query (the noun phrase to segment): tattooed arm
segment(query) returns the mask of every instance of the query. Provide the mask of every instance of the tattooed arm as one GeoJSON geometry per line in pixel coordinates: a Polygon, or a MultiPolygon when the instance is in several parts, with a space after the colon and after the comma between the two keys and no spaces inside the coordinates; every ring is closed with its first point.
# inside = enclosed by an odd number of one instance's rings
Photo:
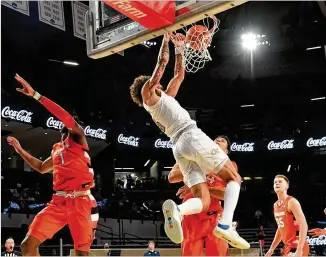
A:
{"type": "Polygon", "coordinates": [[[185,69],[183,65],[183,58],[181,54],[177,52],[176,57],[174,73],[174,77],[170,82],[165,93],[173,97],[175,97],[177,94],[181,84],[183,82],[185,74],[185,69]]]}
{"type": "Polygon", "coordinates": [[[167,34],[165,34],[162,43],[158,57],[157,63],[154,71],[146,86],[147,86],[150,88],[158,84],[160,81],[163,75],[167,64],[168,64],[169,60],[169,44],[168,46],[169,40],[169,35],[167,34]]]}

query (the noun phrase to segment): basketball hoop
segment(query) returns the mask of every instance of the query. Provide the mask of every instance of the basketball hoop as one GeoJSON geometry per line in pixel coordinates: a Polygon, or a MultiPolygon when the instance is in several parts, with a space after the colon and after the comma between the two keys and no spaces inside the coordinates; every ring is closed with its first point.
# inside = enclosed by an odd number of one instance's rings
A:
{"type": "Polygon", "coordinates": [[[217,31],[220,21],[214,16],[204,18],[203,25],[192,24],[190,28],[186,27],[182,28],[185,35],[181,33],[173,32],[173,35],[171,35],[171,39],[174,44],[177,51],[181,53],[183,57],[183,65],[186,71],[194,73],[203,68],[206,62],[211,61],[212,59],[208,50],[211,44],[212,38],[217,31]],[[210,30],[210,20],[214,21],[213,22],[213,26],[210,30]]]}

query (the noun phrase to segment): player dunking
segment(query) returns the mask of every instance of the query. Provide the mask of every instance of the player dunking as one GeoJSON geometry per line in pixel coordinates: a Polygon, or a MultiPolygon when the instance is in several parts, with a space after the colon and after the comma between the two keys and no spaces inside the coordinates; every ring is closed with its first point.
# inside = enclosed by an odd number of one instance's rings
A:
{"type": "Polygon", "coordinates": [[[88,146],[83,129],[76,122],[72,116],[62,108],[47,98],[41,95],[37,92],[20,76],[16,75],[16,80],[21,84],[23,88],[17,88],[17,91],[34,98],[46,108],[65,125],[61,131],[61,142],[54,144],[51,156],[44,161],[35,158],[22,148],[18,140],[13,137],[8,137],[8,143],[13,146],[17,153],[35,170],[42,174],[47,173],[53,170],[53,182],[55,194],[53,195],[52,200],[40,213],[38,213],[30,226],[26,237],[21,244],[22,253],[26,256],[39,256],[38,248],[42,242],[47,239],[51,239],[55,233],[68,224],[74,243],[74,248],[77,256],[89,255],[90,248],[93,238],[93,234],[92,230],[96,227],[98,217],[96,201],[90,193],[90,189],[94,186],[93,171],[88,153],[88,146]]]}
{"type": "MultiPolygon", "coordinates": [[[[222,213],[223,209],[220,203],[224,198],[225,187],[226,185],[216,174],[206,174],[206,183],[208,184],[211,197],[211,203],[208,211],[197,214],[185,216],[182,222],[182,226],[184,239],[181,245],[182,252],[182,256],[200,256],[204,255],[204,245],[206,249],[206,256],[224,256],[228,255],[228,243],[222,239],[214,236],[213,231],[222,213]]],[[[176,164],[169,174],[169,183],[177,183],[183,181],[183,177],[178,164],[176,164]]],[[[230,142],[227,136],[218,136],[215,141],[225,153],[229,154],[230,148],[230,142]]],[[[193,197],[190,190],[187,186],[184,186],[179,189],[177,193],[183,201],[193,197]]]]}
{"type": "Polygon", "coordinates": [[[276,192],[278,199],[274,204],[274,216],[278,227],[273,241],[268,252],[267,251],[266,256],[271,256],[278,244],[282,241],[284,244],[284,256],[292,255],[297,256],[308,256],[309,252],[309,247],[306,241],[307,231],[308,228],[306,220],[300,204],[294,197],[288,195],[287,191],[289,187],[289,181],[287,177],[283,175],[277,175],[274,180],[274,191],[276,192]],[[299,234],[297,237],[297,226],[297,222],[299,226],[299,234]]]}
{"type": "Polygon", "coordinates": [[[231,244],[238,248],[247,249],[250,247],[249,243],[239,236],[232,226],[233,215],[238,201],[241,179],[235,167],[221,148],[217,145],[204,133],[198,128],[195,121],[191,119],[189,113],[174,99],[184,78],[185,71],[182,65],[182,55],[176,51],[175,75],[164,92],[160,82],[169,59],[169,35],[166,33],[163,40],[156,67],[151,77],[147,76],[138,76],[130,88],[131,96],[134,102],[143,107],[151,114],[153,120],[164,133],[169,136],[173,143],[173,154],[182,171],[186,185],[190,188],[194,198],[189,199],[180,205],[176,205],[172,200],[165,201],[163,205],[163,211],[165,218],[165,229],[166,233],[171,240],[176,243],[181,243],[183,240],[183,233],[181,225],[181,215],[189,215],[207,211],[210,205],[210,196],[206,180],[205,174],[212,173],[218,174],[227,185],[225,193],[225,203],[222,217],[215,229],[214,234],[224,238],[231,244]]]}

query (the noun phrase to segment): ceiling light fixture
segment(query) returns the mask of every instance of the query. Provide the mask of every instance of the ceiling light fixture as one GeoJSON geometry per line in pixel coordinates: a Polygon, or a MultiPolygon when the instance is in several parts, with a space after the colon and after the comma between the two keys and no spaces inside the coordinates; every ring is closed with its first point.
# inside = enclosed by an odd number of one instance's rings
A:
{"type": "Polygon", "coordinates": [[[316,98],[312,98],[311,101],[313,101],[324,100],[326,97],[320,97],[316,98]]]}
{"type": "Polygon", "coordinates": [[[248,104],[250,105],[243,105],[239,106],[242,108],[249,107],[254,107],[256,105],[252,104],[248,104]]]}
{"type": "Polygon", "coordinates": [[[291,168],[291,165],[289,165],[287,171],[288,172],[290,172],[291,168]]]}
{"type": "Polygon", "coordinates": [[[144,165],[145,167],[149,164],[150,160],[150,158],[144,165]]]}
{"type": "Polygon", "coordinates": [[[314,47],[306,48],[307,51],[311,50],[320,49],[321,47],[322,46],[318,46],[314,47]]]}
{"type": "Polygon", "coordinates": [[[64,64],[74,66],[78,66],[79,64],[77,62],[69,61],[63,61],[64,64]]]}
{"type": "Polygon", "coordinates": [[[242,46],[246,49],[252,50],[256,49],[257,45],[256,35],[255,35],[251,33],[247,34],[242,35],[241,40],[242,38],[242,46]]]}

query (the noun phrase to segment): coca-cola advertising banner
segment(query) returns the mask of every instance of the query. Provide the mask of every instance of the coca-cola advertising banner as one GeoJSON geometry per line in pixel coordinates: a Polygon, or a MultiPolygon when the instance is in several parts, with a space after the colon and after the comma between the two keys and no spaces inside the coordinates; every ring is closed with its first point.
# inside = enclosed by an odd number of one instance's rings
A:
{"type": "Polygon", "coordinates": [[[312,137],[308,139],[306,143],[306,146],[310,148],[317,147],[326,147],[326,137],[323,137],[315,138],[312,137]]]}
{"type": "Polygon", "coordinates": [[[172,149],[173,145],[173,144],[170,140],[166,139],[162,139],[160,138],[156,140],[155,139],[154,146],[156,148],[171,149],[172,149]]]}
{"type": "Polygon", "coordinates": [[[267,146],[267,149],[271,151],[272,150],[280,150],[293,149],[294,147],[294,139],[285,139],[287,140],[279,141],[270,141],[267,146]]]}
{"type": "Polygon", "coordinates": [[[255,150],[255,143],[253,142],[237,143],[235,142],[231,144],[231,151],[236,152],[254,152],[255,150]]]}
{"type": "Polygon", "coordinates": [[[10,106],[6,106],[2,109],[1,114],[2,118],[15,120],[16,121],[26,123],[32,124],[32,118],[33,112],[28,111],[23,109],[17,110],[13,110],[10,106]]]}
{"type": "MultiPolygon", "coordinates": [[[[85,135],[90,137],[98,139],[105,140],[107,139],[107,130],[100,128],[93,128],[89,126],[86,126],[84,129],[85,135]]],[[[64,125],[60,120],[57,120],[53,117],[49,117],[46,122],[46,126],[49,128],[60,130],[64,125]]]]}
{"type": "Polygon", "coordinates": [[[307,242],[308,242],[309,246],[322,246],[326,247],[326,236],[324,235],[317,237],[312,237],[308,235],[306,238],[307,242]]]}
{"type": "Polygon", "coordinates": [[[117,142],[120,144],[122,144],[134,147],[139,147],[139,142],[140,138],[139,137],[131,136],[127,136],[121,133],[121,135],[120,133],[117,139],[117,142]]]}

